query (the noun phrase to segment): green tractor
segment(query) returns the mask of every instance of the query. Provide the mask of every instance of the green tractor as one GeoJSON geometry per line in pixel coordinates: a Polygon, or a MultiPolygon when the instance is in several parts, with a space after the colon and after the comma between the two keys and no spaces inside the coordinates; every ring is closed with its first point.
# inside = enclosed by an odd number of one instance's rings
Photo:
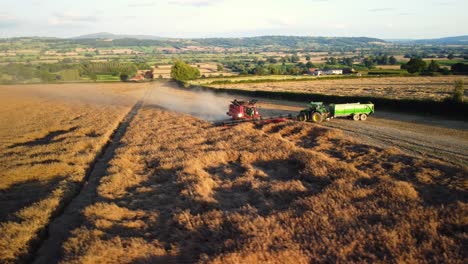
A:
{"type": "Polygon", "coordinates": [[[367,119],[368,116],[374,113],[374,104],[370,103],[366,104],[357,103],[337,104],[330,104],[326,105],[321,102],[310,102],[307,109],[302,110],[297,117],[297,120],[302,121],[310,121],[315,123],[319,123],[325,120],[327,121],[332,118],[339,117],[347,117],[351,118],[356,121],[361,120],[363,121],[367,119]]]}

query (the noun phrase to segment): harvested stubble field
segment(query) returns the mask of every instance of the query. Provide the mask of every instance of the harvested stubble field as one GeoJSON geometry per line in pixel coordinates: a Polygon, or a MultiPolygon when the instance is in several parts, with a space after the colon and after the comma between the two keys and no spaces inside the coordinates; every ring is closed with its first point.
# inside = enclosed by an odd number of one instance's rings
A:
{"type": "Polygon", "coordinates": [[[215,127],[210,123],[186,114],[176,113],[161,107],[164,102],[160,97],[165,93],[160,84],[154,84],[151,95],[146,96],[123,132],[110,146],[96,166],[102,169],[92,171],[89,180],[80,193],[50,225],[46,239],[32,258],[38,263],[268,263],[353,262],[443,262],[462,263],[466,257],[466,242],[468,169],[433,160],[409,156],[396,149],[371,146],[349,138],[339,130],[311,124],[291,122],[265,125],[244,124],[231,128],[215,127]]]}
{"type": "Polygon", "coordinates": [[[0,86],[0,235],[0,262],[27,260],[29,250],[35,247],[51,216],[58,213],[61,209],[79,190],[88,169],[103,145],[107,142],[108,138],[119,122],[140,96],[144,87],[136,88],[123,84],[115,85],[77,84],[72,85],[32,85],[0,86]]]}
{"type": "MultiPolygon", "coordinates": [[[[294,82],[249,83],[209,85],[209,86],[221,89],[226,88],[232,88],[244,90],[272,91],[279,92],[314,93],[329,95],[352,96],[363,96],[382,97],[398,99],[421,99],[442,100],[452,95],[454,82],[457,80],[463,80],[466,84],[468,81],[468,77],[464,76],[442,76],[438,77],[392,77],[374,78],[321,80],[294,82]]],[[[465,99],[468,99],[468,91],[465,91],[465,99]]],[[[233,83],[236,80],[232,79],[233,83]]]]}

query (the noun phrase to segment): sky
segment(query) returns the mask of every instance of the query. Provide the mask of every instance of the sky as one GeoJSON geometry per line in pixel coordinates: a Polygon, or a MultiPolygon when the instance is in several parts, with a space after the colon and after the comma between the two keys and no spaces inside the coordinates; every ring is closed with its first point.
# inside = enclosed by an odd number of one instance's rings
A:
{"type": "Polygon", "coordinates": [[[363,36],[387,39],[430,38],[464,35],[468,35],[468,0],[328,0],[152,0],[0,0],[0,38],[26,36],[70,37],[99,32],[108,32],[116,34],[133,34],[183,38],[230,37],[245,37],[265,35],[332,36],[363,36]]]}

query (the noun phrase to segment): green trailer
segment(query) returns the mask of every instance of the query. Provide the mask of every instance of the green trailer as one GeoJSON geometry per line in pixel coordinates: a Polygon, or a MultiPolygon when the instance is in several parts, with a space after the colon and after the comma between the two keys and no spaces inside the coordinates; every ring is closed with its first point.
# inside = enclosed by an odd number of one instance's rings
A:
{"type": "Polygon", "coordinates": [[[336,117],[346,117],[351,118],[356,121],[361,120],[363,121],[367,119],[368,116],[374,114],[374,104],[370,103],[365,104],[357,103],[335,104],[324,104],[321,102],[310,102],[307,109],[302,110],[296,118],[300,121],[310,121],[318,123],[325,120],[329,120],[336,117]]]}

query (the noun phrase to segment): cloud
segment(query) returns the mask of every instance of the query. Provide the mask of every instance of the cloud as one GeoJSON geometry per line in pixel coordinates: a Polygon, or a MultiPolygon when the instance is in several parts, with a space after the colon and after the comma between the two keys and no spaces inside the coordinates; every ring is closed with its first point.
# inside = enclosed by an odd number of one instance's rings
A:
{"type": "Polygon", "coordinates": [[[381,12],[392,11],[396,9],[394,8],[375,8],[373,9],[369,9],[370,12],[381,12]]]}
{"type": "Polygon", "coordinates": [[[272,26],[273,27],[289,27],[294,26],[297,24],[297,20],[295,18],[291,17],[283,17],[279,18],[276,18],[268,20],[268,24],[272,26]]]}
{"type": "Polygon", "coordinates": [[[1,13],[0,11],[0,28],[8,28],[15,27],[19,25],[19,20],[15,17],[7,13],[1,13]]]}
{"type": "Polygon", "coordinates": [[[223,1],[221,0],[172,0],[168,2],[168,4],[173,5],[183,6],[202,7],[212,6],[221,2],[223,1]]]}
{"type": "Polygon", "coordinates": [[[334,27],[335,29],[339,29],[339,30],[348,28],[349,27],[345,24],[335,24],[334,27]]]}
{"type": "Polygon", "coordinates": [[[54,13],[50,19],[49,20],[49,24],[54,25],[77,25],[89,23],[93,23],[98,21],[98,19],[96,16],[88,15],[82,15],[77,13],[71,12],[65,12],[61,13],[54,13]]]}
{"type": "Polygon", "coordinates": [[[128,7],[151,7],[157,5],[156,1],[152,1],[148,2],[144,2],[134,3],[128,4],[128,7]]]}
{"type": "Polygon", "coordinates": [[[448,6],[454,5],[457,3],[454,1],[434,1],[431,3],[435,5],[448,6]]]}

